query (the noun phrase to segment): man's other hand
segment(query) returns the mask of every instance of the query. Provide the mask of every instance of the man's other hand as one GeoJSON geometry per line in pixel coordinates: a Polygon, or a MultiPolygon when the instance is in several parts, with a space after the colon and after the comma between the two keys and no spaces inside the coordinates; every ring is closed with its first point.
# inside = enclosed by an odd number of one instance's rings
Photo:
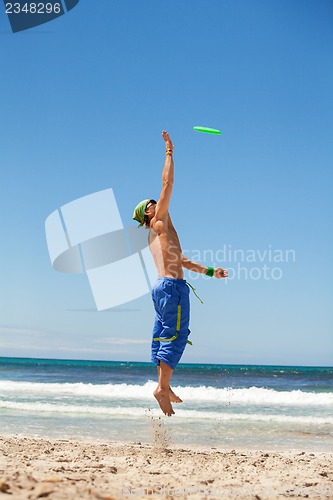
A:
{"type": "Polygon", "coordinates": [[[215,268],[214,275],[215,278],[227,278],[228,276],[228,271],[224,269],[220,268],[215,268]]]}

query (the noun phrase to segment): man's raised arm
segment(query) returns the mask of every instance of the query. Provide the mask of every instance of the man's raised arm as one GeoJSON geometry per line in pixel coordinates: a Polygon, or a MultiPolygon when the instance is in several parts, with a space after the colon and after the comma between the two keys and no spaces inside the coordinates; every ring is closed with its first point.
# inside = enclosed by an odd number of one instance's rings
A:
{"type": "Polygon", "coordinates": [[[162,220],[168,212],[174,179],[174,164],[172,155],[173,151],[173,145],[168,133],[166,131],[162,131],[162,136],[165,142],[166,150],[166,156],[163,170],[162,175],[162,188],[159,200],[158,200],[156,208],[155,217],[158,220],[162,220]]]}

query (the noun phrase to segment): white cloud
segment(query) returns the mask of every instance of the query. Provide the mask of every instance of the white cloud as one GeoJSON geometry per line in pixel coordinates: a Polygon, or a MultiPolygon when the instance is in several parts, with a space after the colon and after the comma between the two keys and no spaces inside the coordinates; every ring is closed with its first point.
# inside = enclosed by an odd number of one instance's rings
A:
{"type": "Polygon", "coordinates": [[[127,354],[131,355],[135,354],[132,349],[120,348],[101,349],[91,348],[86,348],[58,347],[47,346],[23,345],[8,344],[0,343],[0,349],[10,351],[6,353],[7,356],[30,357],[48,357],[52,358],[57,355],[66,356],[74,354],[78,355],[82,354],[99,355],[109,355],[111,356],[119,354],[127,354]]]}
{"type": "Polygon", "coordinates": [[[0,334],[9,335],[27,335],[36,337],[45,336],[45,333],[38,329],[29,328],[15,327],[10,326],[0,325],[0,334]]]}
{"type": "Polygon", "coordinates": [[[100,349],[85,347],[87,348],[81,348],[63,347],[59,347],[57,348],[51,348],[53,353],[54,352],[62,352],[81,353],[102,354],[126,353],[132,353],[132,351],[131,350],[123,349],[100,349]]]}
{"type": "Polygon", "coordinates": [[[146,345],[150,344],[150,341],[146,339],[125,338],[105,338],[103,339],[97,341],[97,342],[116,345],[146,345]]]}

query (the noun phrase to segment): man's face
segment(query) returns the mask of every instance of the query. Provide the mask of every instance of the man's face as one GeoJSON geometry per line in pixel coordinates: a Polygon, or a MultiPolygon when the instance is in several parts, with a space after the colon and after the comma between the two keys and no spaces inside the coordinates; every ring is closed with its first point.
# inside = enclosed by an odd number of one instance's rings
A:
{"type": "Polygon", "coordinates": [[[149,200],[147,203],[145,211],[145,213],[148,217],[150,219],[155,215],[156,205],[156,204],[155,200],[149,200]]]}

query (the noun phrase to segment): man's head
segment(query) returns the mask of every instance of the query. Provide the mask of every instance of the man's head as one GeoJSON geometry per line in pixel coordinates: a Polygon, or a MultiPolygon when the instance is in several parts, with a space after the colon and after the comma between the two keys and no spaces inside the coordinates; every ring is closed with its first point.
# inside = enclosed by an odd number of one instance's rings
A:
{"type": "Polygon", "coordinates": [[[138,228],[144,226],[148,228],[150,227],[150,221],[155,214],[156,204],[157,202],[153,199],[145,199],[140,202],[135,208],[133,214],[133,219],[139,222],[138,228]]]}

